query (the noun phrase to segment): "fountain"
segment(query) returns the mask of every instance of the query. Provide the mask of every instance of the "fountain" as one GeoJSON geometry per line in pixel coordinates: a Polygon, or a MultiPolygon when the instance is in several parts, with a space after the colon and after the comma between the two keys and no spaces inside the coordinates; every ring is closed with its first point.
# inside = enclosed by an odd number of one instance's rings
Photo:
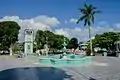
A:
{"type": "Polygon", "coordinates": [[[67,50],[66,47],[67,45],[65,41],[66,41],[64,37],[64,41],[62,45],[63,45],[63,50],[62,48],[63,53],[64,54],[60,55],[60,59],[67,59],[67,55],[66,54],[67,50]]]}
{"type": "Polygon", "coordinates": [[[67,51],[66,46],[67,46],[65,38],[64,37],[64,41],[62,45],[63,45],[62,53],[63,52],[62,54],[56,54],[58,55],[55,54],[51,56],[50,55],[46,56],[41,56],[39,60],[39,64],[40,63],[52,66],[56,67],[65,66],[80,66],[86,63],[92,62],[90,61],[92,60],[91,57],[83,56],[85,57],[82,56],[81,58],[81,55],[78,55],[74,53],[67,53],[67,51]]]}

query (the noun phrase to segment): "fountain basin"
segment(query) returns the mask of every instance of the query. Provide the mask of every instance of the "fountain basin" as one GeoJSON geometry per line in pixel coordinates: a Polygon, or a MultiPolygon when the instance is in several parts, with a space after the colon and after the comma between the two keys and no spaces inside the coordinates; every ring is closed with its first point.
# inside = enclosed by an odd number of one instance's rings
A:
{"type": "MultiPolygon", "coordinates": [[[[69,58],[71,58],[73,56],[78,59],[79,58],[83,58],[87,56],[81,54],[81,55],[68,54],[65,55],[69,58]]],[[[41,56],[41,58],[49,58],[60,59],[60,55],[63,55],[61,54],[56,54],[58,55],[53,55],[45,56],[41,56]]]]}
{"type": "Polygon", "coordinates": [[[83,58],[83,55],[75,55],[75,58],[74,59],[70,58],[70,55],[67,55],[68,58],[66,59],[61,59],[57,58],[61,55],[55,55],[53,56],[49,56],[51,57],[47,56],[45,57],[44,55],[43,57],[39,59],[39,63],[40,63],[52,66],[58,66],[56,67],[61,66],[80,66],[91,62],[92,60],[92,58],[90,57],[86,57],[84,56],[83,58]]]}

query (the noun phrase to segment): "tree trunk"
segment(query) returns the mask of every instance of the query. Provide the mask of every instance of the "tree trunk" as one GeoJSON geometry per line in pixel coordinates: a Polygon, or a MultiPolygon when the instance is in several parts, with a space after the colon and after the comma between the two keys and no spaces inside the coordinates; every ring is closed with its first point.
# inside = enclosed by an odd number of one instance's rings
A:
{"type": "Polygon", "coordinates": [[[89,25],[88,30],[89,28],[89,34],[90,44],[90,48],[91,52],[90,55],[93,56],[93,52],[92,45],[91,33],[91,30],[89,25]]]}

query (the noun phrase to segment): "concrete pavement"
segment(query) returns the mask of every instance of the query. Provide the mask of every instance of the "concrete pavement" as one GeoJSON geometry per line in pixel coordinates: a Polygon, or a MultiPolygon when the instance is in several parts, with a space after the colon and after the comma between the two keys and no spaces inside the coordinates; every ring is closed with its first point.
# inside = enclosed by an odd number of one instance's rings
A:
{"type": "Polygon", "coordinates": [[[120,80],[120,58],[108,57],[107,57],[97,56],[93,57],[93,62],[80,67],[63,67],[59,68],[55,67],[55,68],[40,64],[37,64],[37,59],[20,59],[12,57],[0,57],[0,80],[90,80],[90,76],[91,77],[97,80],[120,80]]]}

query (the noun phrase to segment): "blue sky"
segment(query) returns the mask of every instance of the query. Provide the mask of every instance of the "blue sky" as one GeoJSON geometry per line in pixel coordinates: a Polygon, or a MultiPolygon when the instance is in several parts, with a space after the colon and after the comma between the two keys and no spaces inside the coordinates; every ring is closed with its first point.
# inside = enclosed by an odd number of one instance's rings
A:
{"type": "MultiPolygon", "coordinates": [[[[1,0],[0,11],[1,9],[0,17],[2,17],[8,15],[17,15],[23,18],[29,18],[40,15],[44,15],[55,16],[62,21],[63,21],[72,17],[76,17],[77,18],[79,14],[77,13],[80,13],[76,10],[80,7],[83,7],[83,5],[85,2],[85,0],[1,0]]],[[[119,21],[120,17],[119,15],[120,13],[120,7],[119,3],[120,5],[120,0],[89,0],[86,2],[93,4],[93,5],[98,7],[102,12],[97,18],[98,22],[100,20],[105,20],[109,22],[115,22],[119,21]]]]}
{"type": "MultiPolygon", "coordinates": [[[[75,19],[79,17],[79,11],[76,9],[83,7],[85,0],[0,0],[0,18],[2,18],[6,16],[19,16],[21,20],[22,19],[28,19],[33,18],[40,15],[46,15],[50,17],[55,17],[60,23],[58,28],[54,27],[51,29],[63,28],[61,29],[68,28],[82,27],[82,23],[78,25],[74,23],[68,23],[70,19],[74,18],[75,19]],[[67,24],[65,22],[66,20],[67,24]]],[[[101,13],[96,15],[95,22],[95,26],[98,26],[100,22],[105,23],[107,25],[113,25],[119,23],[120,23],[120,0],[86,0],[88,4],[89,3],[92,4],[97,7],[99,7],[97,8],[103,12],[101,13]]],[[[109,26],[112,27],[114,26],[109,26]]],[[[103,25],[102,27],[104,27],[103,25]]]]}

